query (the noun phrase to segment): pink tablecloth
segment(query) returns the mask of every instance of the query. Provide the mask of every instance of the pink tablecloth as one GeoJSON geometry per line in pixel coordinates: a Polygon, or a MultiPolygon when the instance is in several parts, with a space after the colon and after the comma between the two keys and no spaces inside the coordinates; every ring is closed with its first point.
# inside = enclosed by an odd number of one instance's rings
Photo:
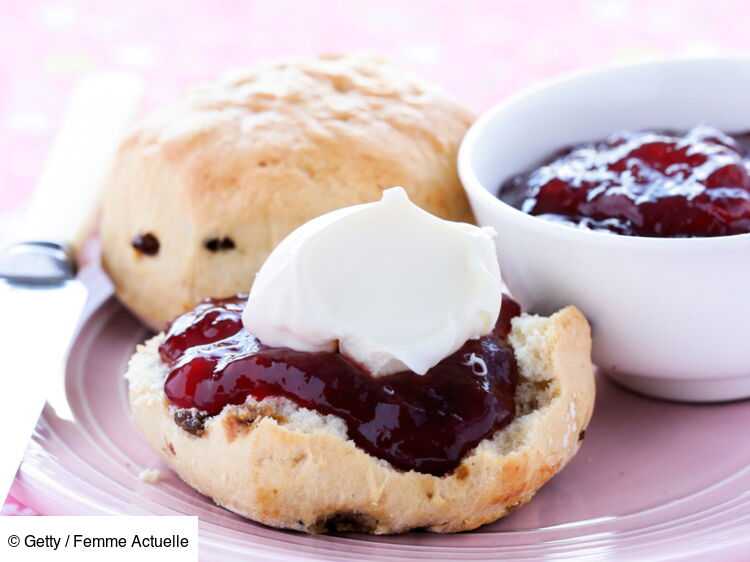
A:
{"type": "MultiPolygon", "coordinates": [[[[485,0],[405,2],[401,0],[358,1],[352,0],[292,1],[184,0],[180,2],[68,0],[32,0],[5,3],[0,21],[0,152],[0,214],[18,210],[28,197],[74,79],[89,71],[107,68],[129,69],[145,75],[150,83],[149,103],[152,107],[172,97],[190,83],[213,78],[227,68],[244,65],[260,57],[364,49],[380,51],[442,84],[478,111],[542,77],[608,60],[664,52],[709,53],[750,48],[746,17],[750,16],[750,5],[744,0],[579,0],[575,1],[485,0]]],[[[9,497],[1,514],[28,514],[32,512],[9,497]]]]}

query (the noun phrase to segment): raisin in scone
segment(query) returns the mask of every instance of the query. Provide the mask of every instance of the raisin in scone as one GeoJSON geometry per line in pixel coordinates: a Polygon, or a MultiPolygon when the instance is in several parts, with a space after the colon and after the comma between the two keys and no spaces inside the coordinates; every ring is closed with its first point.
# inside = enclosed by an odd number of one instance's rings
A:
{"type": "Polygon", "coordinates": [[[423,208],[443,218],[470,222],[473,217],[457,176],[455,161],[459,142],[474,116],[437,87],[375,56],[354,54],[345,56],[294,58],[265,62],[247,70],[230,73],[215,83],[191,89],[175,102],[147,117],[132,130],[120,149],[103,200],[101,232],[103,262],[121,301],[149,326],[158,330],[171,318],[186,311],[203,298],[229,296],[248,289],[247,285],[272,249],[294,228],[314,217],[337,208],[376,199],[384,188],[405,184],[411,198],[423,208]]]}

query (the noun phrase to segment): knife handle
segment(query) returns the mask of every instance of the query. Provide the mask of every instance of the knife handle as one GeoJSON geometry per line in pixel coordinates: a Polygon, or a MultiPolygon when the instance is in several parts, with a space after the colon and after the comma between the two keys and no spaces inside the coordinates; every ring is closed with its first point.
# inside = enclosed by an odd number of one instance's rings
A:
{"type": "Polygon", "coordinates": [[[91,75],[81,80],[74,88],[57,134],[27,210],[21,232],[21,239],[25,241],[53,243],[64,249],[72,260],[93,223],[94,211],[98,205],[99,191],[109,172],[120,142],[140,109],[144,98],[145,85],[140,77],[124,72],[109,71],[91,75]]]}

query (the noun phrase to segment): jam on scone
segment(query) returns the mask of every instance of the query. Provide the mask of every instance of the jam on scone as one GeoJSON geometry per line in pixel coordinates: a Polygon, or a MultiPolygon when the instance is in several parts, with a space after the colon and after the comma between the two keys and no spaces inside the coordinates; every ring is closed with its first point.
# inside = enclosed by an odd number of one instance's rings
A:
{"type": "Polygon", "coordinates": [[[511,422],[515,416],[514,394],[517,378],[516,362],[507,338],[512,318],[520,314],[520,306],[504,295],[499,319],[492,333],[466,343],[423,375],[407,371],[375,378],[365,369],[339,352],[307,352],[264,345],[243,327],[241,315],[248,296],[240,295],[232,299],[208,299],[172,323],[160,348],[161,357],[170,368],[164,390],[175,411],[175,421],[190,433],[196,433],[196,423],[220,413],[225,406],[243,404],[249,395],[260,401],[269,396],[283,396],[306,408],[340,417],[346,422],[349,437],[363,450],[402,469],[442,475],[456,468],[467,451],[511,422]]]}

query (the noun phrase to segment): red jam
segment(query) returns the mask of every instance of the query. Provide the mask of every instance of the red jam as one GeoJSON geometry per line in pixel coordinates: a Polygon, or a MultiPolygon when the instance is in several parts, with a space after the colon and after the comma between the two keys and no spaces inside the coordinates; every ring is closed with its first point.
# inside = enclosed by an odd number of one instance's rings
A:
{"type": "Polygon", "coordinates": [[[700,237],[732,235],[750,232],[750,183],[749,166],[750,132],[731,137],[711,127],[699,126],[684,135],[649,132],[619,132],[602,141],[578,145],[564,150],[533,171],[513,177],[501,186],[497,197],[525,212],[545,219],[570,223],[592,230],[604,230],[626,235],[658,237],[700,237]]]}
{"type": "Polygon", "coordinates": [[[514,395],[518,372],[512,349],[506,339],[512,318],[520,314],[520,307],[504,295],[501,316],[492,334],[471,341],[423,375],[407,372],[376,378],[340,353],[311,353],[264,345],[242,327],[241,316],[246,296],[239,295],[232,299],[203,301],[194,310],[174,320],[160,349],[161,357],[171,369],[165,383],[165,391],[170,403],[177,408],[175,420],[193,433],[206,417],[220,413],[226,404],[243,404],[248,395],[260,400],[269,396],[284,396],[300,406],[340,417],[345,421],[349,436],[360,448],[400,469],[443,475],[455,469],[465,454],[480,442],[511,422],[515,414],[514,395]]]}

